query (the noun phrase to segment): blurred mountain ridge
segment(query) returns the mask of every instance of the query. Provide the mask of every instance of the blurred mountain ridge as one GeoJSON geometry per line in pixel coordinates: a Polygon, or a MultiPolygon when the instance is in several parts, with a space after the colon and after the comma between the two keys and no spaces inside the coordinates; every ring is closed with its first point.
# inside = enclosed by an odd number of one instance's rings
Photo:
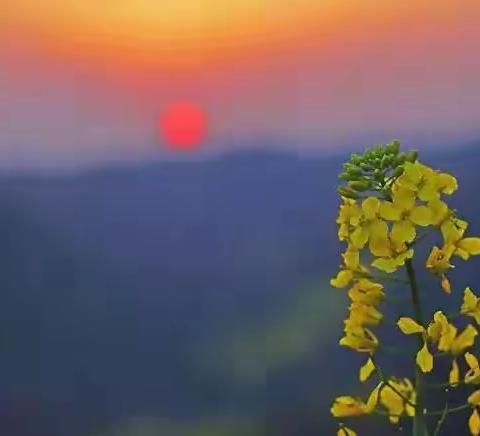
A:
{"type": "MultiPolygon", "coordinates": [[[[0,274],[3,293],[0,308],[2,326],[2,356],[0,432],[17,436],[79,435],[131,416],[161,415],[175,421],[238,411],[250,412],[254,403],[268,419],[284,415],[283,427],[292,429],[288,434],[308,435],[309,428],[324,428],[307,411],[330,399],[314,398],[322,383],[319,367],[341,368],[343,355],[333,353],[343,313],[329,312],[332,338],[325,344],[320,333],[317,348],[311,332],[319,328],[311,314],[298,338],[311,337],[303,353],[272,338],[272,357],[265,358],[258,336],[289,325],[297,319],[286,310],[313,301],[317,307],[334,307],[326,283],[338,266],[340,246],[336,242],[337,175],[345,156],[316,157],[266,151],[225,155],[210,160],[160,163],[50,177],[29,175],[0,177],[0,274]],[[252,369],[266,372],[251,388],[245,383],[238,352],[246,358],[247,377],[252,369]],[[210,373],[204,357],[223,359],[210,373]],[[327,300],[310,300],[316,288],[327,300]],[[284,364],[273,368],[271,359],[285,360],[284,364]],[[198,351],[203,347],[214,347],[204,355],[198,351]],[[231,371],[215,372],[231,365],[231,371]]],[[[472,220],[472,232],[480,233],[476,192],[479,182],[480,149],[474,146],[455,150],[427,151],[422,160],[457,174],[461,186],[451,203],[472,220]]],[[[275,427],[269,434],[283,434],[275,427]]]]}

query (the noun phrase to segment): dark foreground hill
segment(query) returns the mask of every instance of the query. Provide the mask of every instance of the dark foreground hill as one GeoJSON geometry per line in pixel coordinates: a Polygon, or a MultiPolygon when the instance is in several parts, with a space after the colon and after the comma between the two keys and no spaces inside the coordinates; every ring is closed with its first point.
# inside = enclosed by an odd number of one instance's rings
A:
{"type": "MultiPolygon", "coordinates": [[[[328,277],[334,272],[339,259],[334,220],[338,201],[335,193],[336,177],[341,159],[302,158],[291,155],[254,153],[226,156],[203,162],[178,162],[93,172],[72,176],[39,177],[29,176],[0,178],[0,283],[2,288],[0,310],[0,434],[10,436],[177,435],[296,435],[325,434],[333,428],[325,410],[334,392],[354,381],[342,373],[352,366],[351,355],[336,349],[344,309],[342,296],[326,286],[328,277]]],[[[472,147],[468,152],[431,154],[429,161],[458,173],[462,189],[453,203],[469,217],[480,216],[478,197],[480,154],[472,147]]],[[[480,224],[472,223],[472,229],[480,233],[480,224]]]]}

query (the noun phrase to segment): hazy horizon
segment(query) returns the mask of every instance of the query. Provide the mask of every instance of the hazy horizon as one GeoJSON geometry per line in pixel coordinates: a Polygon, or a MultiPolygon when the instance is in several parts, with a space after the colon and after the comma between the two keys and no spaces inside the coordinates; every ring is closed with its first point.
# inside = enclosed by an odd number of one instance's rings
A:
{"type": "Polygon", "coordinates": [[[328,152],[339,147],[360,147],[398,137],[409,145],[436,144],[462,144],[479,138],[480,98],[479,26],[480,4],[472,0],[399,2],[392,0],[330,0],[319,4],[300,0],[293,11],[286,0],[233,1],[223,6],[212,0],[165,1],[161,3],[151,0],[117,3],[86,0],[26,0],[22,2],[4,1],[0,35],[5,42],[0,49],[0,166],[16,169],[78,166],[158,159],[166,146],[158,131],[158,117],[175,101],[190,100],[202,107],[209,121],[204,154],[248,144],[255,146],[257,138],[285,138],[281,142],[296,150],[328,152]]]}

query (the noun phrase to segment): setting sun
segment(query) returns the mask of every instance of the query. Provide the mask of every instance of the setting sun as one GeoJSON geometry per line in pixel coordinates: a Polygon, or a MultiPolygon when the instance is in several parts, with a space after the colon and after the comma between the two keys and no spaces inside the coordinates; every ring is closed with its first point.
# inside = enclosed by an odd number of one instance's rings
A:
{"type": "Polygon", "coordinates": [[[192,151],[198,148],[204,140],[206,131],[206,116],[204,111],[197,104],[190,102],[176,102],[169,106],[165,113],[160,117],[160,124],[161,132],[170,149],[177,151],[192,151]]]}

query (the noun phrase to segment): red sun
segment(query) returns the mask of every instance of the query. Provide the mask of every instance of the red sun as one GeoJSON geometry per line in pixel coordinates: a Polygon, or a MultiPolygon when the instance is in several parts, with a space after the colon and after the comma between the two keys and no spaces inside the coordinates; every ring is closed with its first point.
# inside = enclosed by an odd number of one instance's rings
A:
{"type": "Polygon", "coordinates": [[[176,151],[194,151],[201,145],[205,138],[206,130],[206,116],[204,110],[196,104],[191,102],[177,102],[170,105],[167,109],[161,116],[159,121],[161,132],[166,142],[170,148],[176,151]]]}

